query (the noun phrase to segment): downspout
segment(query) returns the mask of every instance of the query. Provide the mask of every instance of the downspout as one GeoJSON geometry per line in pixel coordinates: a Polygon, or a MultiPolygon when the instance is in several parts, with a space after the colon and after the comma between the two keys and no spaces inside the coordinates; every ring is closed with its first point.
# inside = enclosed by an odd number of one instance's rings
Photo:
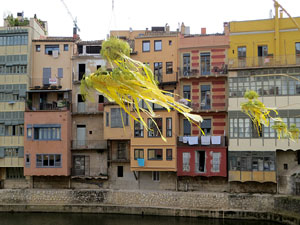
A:
{"type": "Polygon", "coordinates": [[[275,63],[277,63],[277,61],[280,61],[279,56],[279,52],[280,54],[279,50],[280,46],[279,39],[279,18],[278,13],[279,5],[276,1],[274,4],[275,10],[275,22],[274,26],[275,30],[275,38],[274,36],[275,42],[275,63]]]}

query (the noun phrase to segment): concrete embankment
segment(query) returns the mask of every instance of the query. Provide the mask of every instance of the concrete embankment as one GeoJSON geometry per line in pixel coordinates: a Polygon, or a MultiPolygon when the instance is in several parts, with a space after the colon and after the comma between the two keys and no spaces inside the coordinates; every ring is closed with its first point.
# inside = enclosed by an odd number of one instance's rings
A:
{"type": "Polygon", "coordinates": [[[206,217],[216,218],[247,219],[272,220],[286,224],[300,224],[300,197],[283,196],[264,194],[240,194],[218,193],[186,192],[151,191],[125,190],[74,190],[62,189],[58,190],[32,189],[2,189],[0,192],[0,211],[5,212],[60,212],[83,213],[108,213],[131,214],[156,215],[169,216],[206,217]]]}

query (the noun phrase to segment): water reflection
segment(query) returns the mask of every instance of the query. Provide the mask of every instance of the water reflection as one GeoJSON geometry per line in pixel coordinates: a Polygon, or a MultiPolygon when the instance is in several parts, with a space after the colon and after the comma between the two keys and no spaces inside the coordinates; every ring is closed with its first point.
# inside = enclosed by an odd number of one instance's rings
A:
{"type": "Polygon", "coordinates": [[[3,225],[278,225],[278,223],[263,221],[224,220],[201,218],[170,217],[152,216],[140,216],[128,215],[106,214],[70,214],[60,213],[62,214],[54,213],[0,213],[0,224],[3,225]]]}

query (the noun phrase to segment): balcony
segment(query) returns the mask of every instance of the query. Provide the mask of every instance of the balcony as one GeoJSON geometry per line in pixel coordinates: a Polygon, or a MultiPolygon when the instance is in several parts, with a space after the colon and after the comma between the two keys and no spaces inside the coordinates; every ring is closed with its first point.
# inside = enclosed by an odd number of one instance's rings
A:
{"type": "Polygon", "coordinates": [[[90,114],[103,113],[104,109],[104,103],[85,102],[84,102],[78,102],[80,103],[76,103],[72,104],[72,113],[75,114],[90,114]]]}
{"type": "Polygon", "coordinates": [[[177,139],[177,146],[180,147],[188,147],[186,146],[197,147],[199,146],[204,147],[211,147],[209,148],[216,147],[226,147],[227,145],[227,143],[226,136],[179,136],[177,139]]]}
{"type": "Polygon", "coordinates": [[[31,78],[30,87],[30,89],[36,89],[34,90],[44,89],[57,90],[62,88],[61,83],[61,78],[53,78],[50,77],[46,78],[31,78]]]}
{"type": "Polygon", "coordinates": [[[209,77],[218,77],[227,76],[228,72],[228,68],[227,64],[222,64],[224,65],[220,67],[216,66],[211,66],[211,70],[209,71],[204,71],[204,72],[199,69],[187,70],[186,70],[182,68],[178,68],[179,74],[179,78],[190,78],[209,77]]]}
{"type": "Polygon", "coordinates": [[[211,104],[205,103],[207,104],[201,103],[193,102],[192,101],[190,106],[193,110],[193,112],[215,112],[226,111],[228,106],[227,101],[218,102],[214,102],[214,99],[213,102],[211,104]]]}
{"type": "Polygon", "coordinates": [[[300,64],[300,55],[298,56],[294,55],[278,56],[268,55],[270,56],[260,57],[254,57],[236,58],[232,58],[228,60],[228,65],[229,69],[234,69],[253,68],[258,68],[273,67],[294,66],[299,66],[300,64]]]}
{"type": "Polygon", "coordinates": [[[104,150],[107,149],[107,141],[105,140],[72,140],[72,147],[70,147],[74,150],[85,150],[96,149],[100,149],[104,150]]]}

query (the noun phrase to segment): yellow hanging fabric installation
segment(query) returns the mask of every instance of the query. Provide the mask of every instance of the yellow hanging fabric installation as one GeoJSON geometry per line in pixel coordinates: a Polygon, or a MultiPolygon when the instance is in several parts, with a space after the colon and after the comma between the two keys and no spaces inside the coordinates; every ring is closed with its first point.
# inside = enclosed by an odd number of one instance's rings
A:
{"type": "MultiPolygon", "coordinates": [[[[199,123],[203,121],[200,115],[191,114],[192,109],[185,105],[176,101],[172,93],[159,89],[157,82],[154,77],[153,73],[149,67],[138,61],[134,60],[129,57],[130,53],[130,47],[128,43],[116,38],[111,38],[102,44],[101,54],[111,66],[112,70],[100,69],[94,73],[86,76],[81,80],[81,93],[84,97],[89,98],[89,93],[95,90],[104,95],[109,101],[117,103],[131,118],[142,123],[147,130],[149,130],[149,128],[141,115],[141,112],[146,113],[149,118],[151,118],[155,125],[157,126],[153,118],[156,116],[155,112],[152,110],[151,103],[157,104],[163,107],[169,111],[173,108],[186,117],[191,122],[197,125],[200,130],[199,123]],[[139,101],[144,101],[146,107],[143,108],[139,107],[139,101]]],[[[162,139],[166,142],[166,139],[161,135],[162,139]]]]}

